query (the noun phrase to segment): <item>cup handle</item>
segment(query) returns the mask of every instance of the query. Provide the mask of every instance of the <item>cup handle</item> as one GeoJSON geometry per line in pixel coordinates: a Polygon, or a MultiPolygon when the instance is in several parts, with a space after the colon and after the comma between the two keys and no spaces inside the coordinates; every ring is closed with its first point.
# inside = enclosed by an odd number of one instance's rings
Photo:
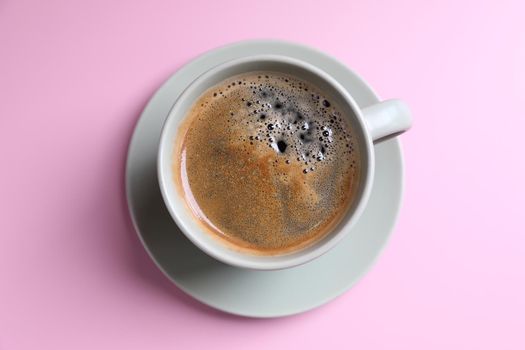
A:
{"type": "Polygon", "coordinates": [[[362,111],[369,132],[374,142],[380,142],[400,134],[408,130],[412,124],[412,119],[410,111],[406,103],[401,100],[395,99],[390,99],[365,108],[362,111]]]}

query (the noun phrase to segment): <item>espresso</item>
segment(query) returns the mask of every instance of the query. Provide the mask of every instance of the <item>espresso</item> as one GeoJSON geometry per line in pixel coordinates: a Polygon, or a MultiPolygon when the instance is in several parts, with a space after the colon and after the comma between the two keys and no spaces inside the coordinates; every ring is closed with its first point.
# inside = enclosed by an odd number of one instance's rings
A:
{"type": "Polygon", "coordinates": [[[312,244],[326,235],[340,220],[351,203],[358,185],[360,164],[358,143],[348,120],[330,97],[324,95],[313,85],[295,77],[276,72],[252,72],[228,79],[205,92],[196,102],[188,114],[181,130],[181,142],[174,153],[175,181],[179,185],[191,210],[212,235],[238,249],[264,255],[273,255],[291,252],[312,244]]]}

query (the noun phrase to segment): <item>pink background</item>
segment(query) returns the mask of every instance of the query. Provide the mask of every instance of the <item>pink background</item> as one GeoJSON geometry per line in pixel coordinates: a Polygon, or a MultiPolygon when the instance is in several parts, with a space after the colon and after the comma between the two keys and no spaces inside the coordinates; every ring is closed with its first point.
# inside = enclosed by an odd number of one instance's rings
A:
{"type": "Polygon", "coordinates": [[[0,283],[0,349],[206,349],[326,348],[373,349],[525,349],[525,149],[523,139],[525,124],[525,7],[522,1],[273,1],[122,1],[36,1],[0,0],[0,283]],[[123,189],[124,165],[129,138],[142,108],[156,88],[178,67],[204,51],[233,41],[250,38],[279,38],[308,44],[334,55],[360,73],[384,98],[401,97],[411,105],[415,119],[414,129],[402,137],[406,162],[406,191],[399,223],[378,263],[356,287],[328,305],[302,315],[276,320],[252,320],[226,315],[199,304],[175,288],[156,268],[140,245],[129,220],[123,189]]]}

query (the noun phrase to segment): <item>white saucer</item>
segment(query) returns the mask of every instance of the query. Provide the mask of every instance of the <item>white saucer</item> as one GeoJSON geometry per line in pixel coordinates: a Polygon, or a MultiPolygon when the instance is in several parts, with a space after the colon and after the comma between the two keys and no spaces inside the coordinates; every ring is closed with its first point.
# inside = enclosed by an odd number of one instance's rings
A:
{"type": "Polygon", "coordinates": [[[247,41],[213,50],[195,59],[177,71],[152,97],[137,123],[129,149],[126,173],[127,198],[131,215],[140,239],[151,257],[168,278],[182,290],[203,303],[229,313],[252,317],[279,317],[303,312],[319,306],[335,298],[353,286],[370,267],[383,248],[394,226],[399,211],[402,191],[403,168],[400,144],[397,138],[376,145],[376,172],[371,197],[363,215],[345,240],[322,257],[299,267],[277,271],[255,271],[239,269],[220,263],[199,250],[181,233],[166,209],[159,190],[156,172],[157,149],[162,125],[172,105],[186,86],[200,74],[218,64],[231,59],[254,54],[272,54],[287,55],[312,63],[337,79],[350,93],[362,108],[378,101],[378,97],[356,74],[334,59],[318,51],[306,47],[279,41],[247,41]]]}

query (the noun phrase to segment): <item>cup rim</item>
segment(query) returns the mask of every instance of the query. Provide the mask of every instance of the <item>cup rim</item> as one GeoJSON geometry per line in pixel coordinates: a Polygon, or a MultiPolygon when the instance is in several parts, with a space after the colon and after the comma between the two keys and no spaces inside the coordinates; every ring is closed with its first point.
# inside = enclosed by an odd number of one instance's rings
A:
{"type": "MultiPolygon", "coordinates": [[[[288,268],[300,265],[319,257],[334,247],[345,237],[363,212],[370,195],[375,168],[373,143],[360,108],[345,88],[330,75],[314,65],[295,58],[281,55],[252,55],[223,62],[201,74],[186,87],[172,106],[163,124],[157,154],[157,173],[161,195],[171,216],[179,228],[189,240],[205,253],[220,261],[236,267],[258,270],[272,270],[288,268]],[[178,195],[174,196],[170,195],[167,185],[167,181],[173,181],[172,176],[166,177],[166,172],[173,176],[172,170],[164,171],[171,168],[172,164],[164,164],[165,152],[172,153],[174,141],[169,136],[170,126],[179,118],[181,123],[186,117],[182,112],[187,114],[188,110],[179,111],[183,101],[206,80],[224,70],[242,64],[259,61],[264,62],[272,61],[276,63],[292,65],[308,71],[324,81],[339,94],[354,112],[366,149],[366,160],[367,168],[363,180],[363,189],[351,216],[340,223],[341,227],[335,234],[323,243],[318,242],[314,243],[314,249],[307,253],[301,255],[301,250],[294,252],[286,260],[287,254],[281,255],[282,259],[278,262],[261,260],[257,262],[249,260],[247,256],[254,257],[248,253],[238,256],[227,254],[198,238],[187,225],[188,220],[195,222],[199,220],[190,213],[182,213],[174,207],[172,201],[177,201],[185,205],[185,200],[178,195]],[[240,258],[244,255],[246,259],[240,258]]],[[[226,247],[224,243],[217,242],[222,246],[226,247]]],[[[206,89],[212,87],[207,85],[206,89]]]]}

